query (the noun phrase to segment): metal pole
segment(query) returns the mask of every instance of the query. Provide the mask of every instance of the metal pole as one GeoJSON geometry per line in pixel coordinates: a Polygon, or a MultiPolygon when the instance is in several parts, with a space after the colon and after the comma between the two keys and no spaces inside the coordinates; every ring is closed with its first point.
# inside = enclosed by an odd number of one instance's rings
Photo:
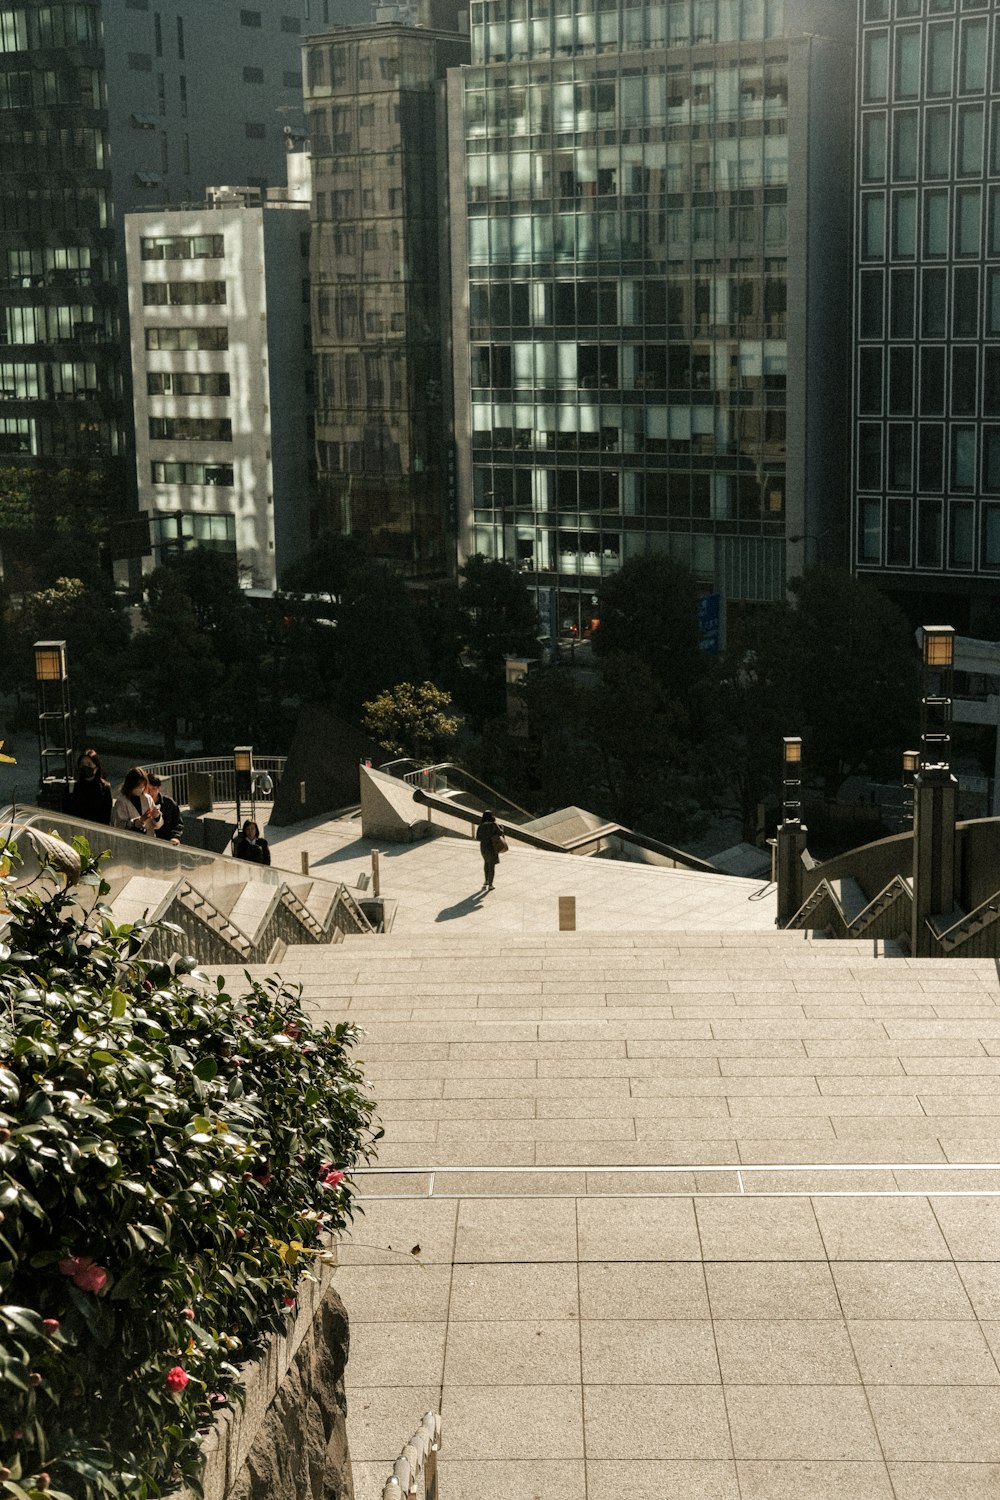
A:
{"type": "Polygon", "coordinates": [[[372,878],[372,893],[375,898],[380,897],[380,880],[379,857],[379,851],[372,849],[371,854],[372,878]]]}

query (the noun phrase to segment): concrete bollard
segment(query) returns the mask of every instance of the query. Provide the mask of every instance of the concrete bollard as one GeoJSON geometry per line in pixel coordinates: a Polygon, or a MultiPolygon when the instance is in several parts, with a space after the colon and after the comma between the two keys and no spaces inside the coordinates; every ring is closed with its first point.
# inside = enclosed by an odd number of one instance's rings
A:
{"type": "Polygon", "coordinates": [[[373,849],[371,852],[372,876],[372,891],[373,897],[380,898],[380,882],[379,851],[373,849]]]}
{"type": "Polygon", "coordinates": [[[300,855],[301,871],[302,875],[307,876],[309,875],[309,867],[310,857],[308,851],[302,851],[300,855]]]}
{"type": "Polygon", "coordinates": [[[305,805],[307,800],[306,785],[306,781],[302,780],[299,784],[299,796],[300,804],[305,805]]]}
{"type": "Polygon", "coordinates": [[[559,925],[559,931],[576,931],[576,897],[558,897],[559,925]]]}

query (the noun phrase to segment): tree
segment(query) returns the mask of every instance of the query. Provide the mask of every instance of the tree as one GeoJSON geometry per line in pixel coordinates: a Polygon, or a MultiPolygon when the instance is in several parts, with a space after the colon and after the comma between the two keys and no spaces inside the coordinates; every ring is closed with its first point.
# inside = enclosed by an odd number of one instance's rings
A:
{"type": "Polygon", "coordinates": [[[522,576],[507,564],[478,555],[471,558],[460,570],[461,582],[458,599],[467,649],[478,667],[485,675],[504,678],[504,662],[507,655],[534,657],[539,653],[537,612],[522,576]]]}
{"type": "Polygon", "coordinates": [[[308,552],[287,567],[281,577],[282,591],[292,594],[318,596],[331,605],[339,600],[352,575],[366,564],[367,556],[363,543],[355,537],[325,532],[313,543],[308,552]]]}
{"type": "Polygon", "coordinates": [[[856,769],[898,774],[900,752],[916,733],[920,694],[919,655],[908,623],[902,613],[871,584],[834,568],[816,567],[791,584],[796,603],[781,670],[790,690],[790,709],[797,711],[797,725],[789,713],[787,733],[803,733],[806,769],[821,773],[832,786],[856,769]]]}
{"type": "Polygon", "coordinates": [[[144,629],[135,636],[130,654],[130,679],[136,686],[139,703],[162,729],[167,759],[175,756],[178,718],[202,719],[223,678],[223,665],[214,653],[209,635],[199,629],[196,611],[176,569],[163,566],[149,575],[147,601],[143,607],[144,629]]]}
{"type": "Polygon", "coordinates": [[[124,498],[120,482],[105,472],[82,469],[46,470],[11,467],[0,469],[0,542],[8,586],[17,594],[36,592],[52,584],[59,576],[78,577],[91,584],[102,572],[100,547],[107,534],[111,517],[123,508],[124,498]]]}
{"type": "Polygon", "coordinates": [[[122,604],[107,579],[100,575],[88,582],[76,576],[56,578],[49,587],[6,601],[3,654],[8,665],[8,684],[29,688],[33,680],[32,642],[41,639],[64,639],[67,644],[67,658],[74,715],[82,720],[88,710],[117,711],[123,702],[122,664],[129,647],[130,627],[122,604]]]}
{"type": "Polygon", "coordinates": [[[446,712],[452,701],[450,695],[429,682],[416,685],[410,682],[400,682],[363,705],[362,726],[386,751],[395,756],[407,755],[419,760],[440,753],[444,745],[457,735],[460,720],[446,712]]]}
{"type": "Polygon", "coordinates": [[[653,554],[629,560],[618,573],[601,582],[596,609],[600,624],[593,636],[593,649],[597,658],[626,655],[641,659],[670,698],[688,704],[692,691],[711,673],[711,662],[699,646],[698,605],[701,588],[692,572],[665,555],[653,554]]]}

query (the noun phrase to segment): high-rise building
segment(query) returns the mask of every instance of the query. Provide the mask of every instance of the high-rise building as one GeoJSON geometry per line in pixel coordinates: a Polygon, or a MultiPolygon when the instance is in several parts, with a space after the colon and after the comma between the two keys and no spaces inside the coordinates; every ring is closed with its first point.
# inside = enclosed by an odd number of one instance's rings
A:
{"type": "Polygon", "coordinates": [[[163,563],[178,551],[204,545],[232,557],[245,587],[274,590],[285,567],[309,547],[313,503],[311,477],[311,361],[308,354],[309,159],[305,152],[289,152],[289,190],[223,188],[210,191],[205,207],[129,214],[126,221],[138,503],[149,519],[153,562],[163,563]]]}
{"type": "Polygon", "coordinates": [[[865,0],[858,60],[854,415],[853,560],[857,572],[874,578],[904,604],[919,602],[918,613],[936,607],[973,634],[1000,599],[1000,7],[982,0],[865,0]]]}
{"type": "Polygon", "coordinates": [[[100,463],[126,454],[130,435],[123,222],[128,210],[201,200],[209,183],[284,183],[285,127],[301,128],[301,43],[315,0],[211,0],[177,0],[167,11],[154,0],[76,0],[57,3],[17,0],[0,14],[0,463],[100,463]]]}
{"type": "Polygon", "coordinates": [[[559,628],[587,628],[595,584],[631,557],[663,551],[735,603],[780,599],[805,562],[838,555],[846,511],[845,441],[849,361],[851,101],[858,0],[563,0],[472,0],[473,65],[453,74],[450,86],[456,432],[461,551],[507,559],[558,605],[559,628]]]}
{"type": "Polygon", "coordinates": [[[393,560],[411,578],[446,576],[454,566],[450,422],[449,299],[447,289],[448,214],[445,151],[444,82],[446,71],[469,58],[463,0],[420,0],[417,6],[390,9],[404,19],[309,38],[306,47],[306,106],[313,162],[312,326],[317,380],[316,445],[320,501],[331,529],[364,538],[374,554],[393,560]]]}

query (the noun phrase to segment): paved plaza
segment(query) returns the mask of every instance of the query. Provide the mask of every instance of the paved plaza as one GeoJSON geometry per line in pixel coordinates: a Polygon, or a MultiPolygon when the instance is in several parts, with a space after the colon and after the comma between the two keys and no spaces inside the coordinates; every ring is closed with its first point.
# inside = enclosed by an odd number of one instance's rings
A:
{"type": "MultiPolygon", "coordinates": [[[[997,1500],[1000,1481],[1000,990],[994,961],[908,959],[873,942],[835,943],[774,931],[774,893],[753,882],[519,850],[502,859],[496,892],[477,896],[481,865],[471,840],[440,836],[382,852],[382,891],[399,902],[392,934],[288,951],[279,967],[326,1019],[354,1019],[367,1030],[361,1050],[386,1132],[376,1167],[361,1180],[366,1211],[341,1247],[337,1283],[352,1319],[348,1422],[358,1500],[373,1500],[424,1409],[442,1411],[441,1500],[890,1500],[997,1500]],[[577,932],[557,931],[558,897],[577,896],[577,932]]],[[[271,831],[274,862],[296,872],[305,849],[316,872],[351,881],[371,863],[356,822],[271,831]]]]}

